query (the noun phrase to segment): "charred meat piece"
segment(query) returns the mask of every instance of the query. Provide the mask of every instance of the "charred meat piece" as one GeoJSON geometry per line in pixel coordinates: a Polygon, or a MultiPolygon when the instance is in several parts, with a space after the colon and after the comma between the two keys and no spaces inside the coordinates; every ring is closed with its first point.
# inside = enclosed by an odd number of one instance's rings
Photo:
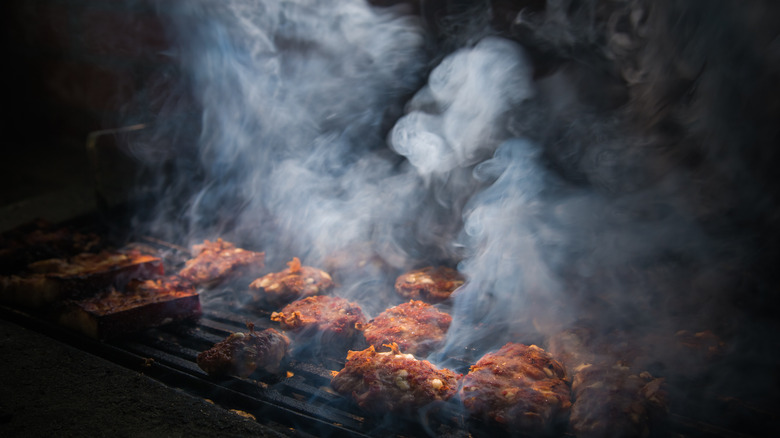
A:
{"type": "Polygon", "coordinates": [[[572,386],[572,393],[575,401],[571,411],[570,426],[576,437],[648,437],[652,429],[660,426],[666,411],[666,394],[662,379],[653,378],[649,373],[634,373],[627,367],[616,364],[612,366],[606,366],[602,364],[584,364],[575,368],[572,386]]]}
{"type": "Polygon", "coordinates": [[[570,421],[571,431],[578,437],[647,436],[654,430],[662,430],[667,409],[664,379],[653,378],[648,372],[636,372],[628,365],[636,362],[637,349],[619,333],[609,332],[598,335],[594,330],[584,327],[576,327],[559,332],[548,340],[550,351],[563,359],[565,366],[572,377],[572,405],[570,421]]]}
{"type": "Polygon", "coordinates": [[[178,272],[181,277],[197,285],[212,286],[230,278],[258,273],[264,266],[265,254],[261,252],[255,252],[236,247],[233,243],[224,241],[220,238],[213,242],[206,240],[201,244],[192,246],[195,257],[185,262],[185,266],[178,272]]]}
{"type": "Polygon", "coordinates": [[[101,238],[93,233],[76,231],[68,227],[57,226],[43,219],[39,219],[19,226],[0,235],[0,273],[11,274],[22,270],[29,264],[39,260],[68,257],[80,253],[98,251],[101,244],[101,238]]]}
{"type": "Polygon", "coordinates": [[[216,344],[211,348],[198,354],[197,359],[198,366],[210,375],[220,376],[225,375],[231,375],[246,377],[259,370],[271,373],[278,373],[281,368],[281,363],[287,354],[290,342],[286,336],[275,329],[271,328],[258,332],[254,330],[254,325],[250,323],[248,333],[233,333],[224,340],[216,344]]]}
{"type": "Polygon", "coordinates": [[[130,281],[122,292],[113,288],[88,299],[68,302],[62,309],[59,315],[59,323],[97,339],[107,339],[141,331],[146,329],[197,317],[202,313],[198,294],[193,286],[177,277],[166,277],[154,279],[130,281]]]}
{"type": "Polygon", "coordinates": [[[460,395],[465,407],[474,417],[498,423],[509,430],[529,434],[543,434],[552,432],[567,418],[571,406],[570,391],[563,366],[541,348],[534,345],[529,346],[515,343],[508,343],[497,351],[486,354],[474,365],[463,379],[460,395]]]}
{"type": "Polygon", "coordinates": [[[395,286],[396,290],[401,296],[411,299],[417,299],[434,303],[443,301],[449,298],[452,293],[464,283],[465,279],[459,272],[451,268],[443,266],[437,267],[428,267],[408,272],[399,276],[396,281],[395,286]]]}
{"type": "Polygon", "coordinates": [[[298,300],[284,307],[281,312],[273,312],[270,319],[279,323],[283,329],[290,330],[304,335],[325,334],[331,339],[340,339],[349,340],[361,330],[366,321],[359,305],[340,297],[321,295],[298,300]]]}
{"type": "Polygon", "coordinates": [[[366,324],[363,332],[367,342],[379,351],[386,349],[385,345],[395,343],[403,351],[420,356],[424,356],[440,346],[453,318],[448,314],[440,311],[435,307],[421,301],[412,300],[386,310],[366,324]]]}
{"type": "Polygon", "coordinates": [[[402,354],[396,344],[391,344],[389,352],[377,352],[373,346],[361,351],[350,351],[344,368],[333,377],[331,385],[338,393],[350,397],[363,409],[369,412],[378,413],[392,412],[409,414],[420,408],[435,402],[447,401],[457,392],[459,375],[448,369],[441,369],[424,360],[419,360],[410,354],[402,354]]]}
{"type": "Polygon", "coordinates": [[[3,301],[27,307],[36,308],[55,303],[65,299],[89,297],[110,286],[122,289],[130,280],[151,278],[163,275],[163,265],[161,259],[155,256],[143,254],[136,250],[127,251],[103,251],[99,253],[83,253],[67,259],[49,259],[31,263],[23,274],[0,277],[0,297],[3,301]]]}
{"type": "Polygon", "coordinates": [[[258,300],[264,303],[275,305],[282,305],[298,299],[326,293],[333,288],[334,284],[329,274],[321,270],[307,266],[302,266],[300,261],[296,256],[288,264],[288,268],[276,273],[270,273],[252,282],[249,288],[260,293],[258,300]]]}

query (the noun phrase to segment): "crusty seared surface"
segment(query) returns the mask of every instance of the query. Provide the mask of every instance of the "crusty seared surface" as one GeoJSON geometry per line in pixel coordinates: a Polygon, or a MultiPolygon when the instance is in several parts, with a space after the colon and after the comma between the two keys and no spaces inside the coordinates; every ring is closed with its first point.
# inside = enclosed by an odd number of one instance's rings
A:
{"type": "Polygon", "coordinates": [[[401,275],[397,278],[395,285],[396,291],[402,296],[411,299],[417,299],[433,303],[440,302],[448,299],[453,292],[464,283],[465,279],[459,272],[451,268],[443,266],[437,267],[427,267],[408,272],[401,275]]]}
{"type": "Polygon", "coordinates": [[[500,424],[511,430],[530,434],[545,433],[567,418],[571,406],[570,391],[563,366],[542,349],[534,345],[508,343],[497,351],[486,354],[474,365],[463,379],[460,395],[466,409],[475,417],[500,424]]]}
{"type": "Polygon", "coordinates": [[[363,333],[368,343],[380,351],[387,349],[386,344],[396,343],[401,351],[424,357],[436,348],[440,346],[452,321],[452,317],[429,304],[419,301],[412,300],[386,310],[370,321],[365,325],[363,333]]]}
{"type": "Polygon", "coordinates": [[[577,437],[585,438],[630,436],[635,437],[648,437],[652,429],[659,427],[666,410],[666,394],[662,379],[653,377],[647,372],[638,373],[632,372],[630,368],[616,364],[610,366],[603,364],[584,364],[575,368],[572,386],[572,392],[575,402],[572,408],[570,420],[570,427],[577,437]]]}
{"type": "Polygon", "coordinates": [[[337,338],[349,339],[359,332],[366,320],[359,305],[340,297],[323,295],[319,295],[298,300],[285,306],[280,312],[273,312],[270,320],[278,322],[283,329],[311,335],[316,333],[333,335],[337,338]]]}
{"type": "Polygon", "coordinates": [[[255,252],[236,247],[233,243],[224,241],[220,238],[213,242],[205,240],[203,244],[194,245],[192,253],[196,255],[186,262],[184,267],[178,272],[181,277],[197,285],[212,285],[225,280],[232,276],[247,274],[259,271],[264,267],[265,254],[261,252],[255,252]]]}
{"type": "Polygon", "coordinates": [[[197,357],[197,363],[199,367],[211,375],[234,375],[242,377],[247,377],[259,369],[268,372],[274,373],[279,371],[281,362],[287,353],[290,341],[286,336],[275,329],[271,328],[258,332],[250,325],[249,333],[234,333],[208,350],[201,352],[197,357]]]}
{"type": "MultiPolygon", "coordinates": [[[[615,334],[602,338],[586,327],[575,327],[558,332],[548,339],[549,350],[562,360],[572,379],[572,406],[570,420],[570,429],[578,438],[631,436],[636,437],[647,437],[655,430],[662,430],[666,415],[667,405],[664,379],[654,377],[648,372],[636,368],[634,363],[638,353],[641,358],[640,349],[615,334]]],[[[677,355],[682,355],[671,338],[664,344],[677,355]]]]}
{"type": "Polygon", "coordinates": [[[39,260],[55,258],[63,258],[85,252],[94,252],[100,249],[102,244],[100,237],[94,233],[77,231],[64,226],[59,226],[42,219],[37,219],[0,234],[0,273],[11,274],[22,270],[29,264],[39,260]]]}
{"type": "Polygon", "coordinates": [[[338,393],[352,398],[363,410],[376,413],[394,412],[408,413],[434,402],[448,400],[456,393],[459,375],[448,369],[440,369],[425,360],[417,360],[413,355],[401,353],[396,345],[392,344],[391,351],[378,353],[373,346],[361,351],[349,351],[345,366],[332,380],[331,385],[338,393]]]}
{"type": "Polygon", "coordinates": [[[275,305],[282,305],[298,299],[326,293],[333,288],[334,284],[329,274],[317,268],[302,265],[299,259],[295,257],[288,264],[288,268],[278,272],[270,273],[253,281],[250,285],[250,289],[259,292],[258,301],[275,305]]]}
{"type": "Polygon", "coordinates": [[[142,253],[137,250],[132,249],[127,251],[106,250],[96,253],[81,253],[68,258],[45,259],[29,264],[24,272],[18,275],[0,276],[0,301],[31,308],[38,308],[58,303],[65,299],[90,297],[110,286],[122,288],[132,279],[144,279],[162,275],[164,271],[162,260],[158,257],[142,253]]]}
{"type": "Polygon", "coordinates": [[[176,276],[170,276],[144,280],[131,280],[123,290],[112,287],[92,297],[79,300],[68,300],[58,311],[58,319],[59,323],[95,338],[106,339],[117,337],[159,326],[199,317],[202,313],[199,296],[194,286],[176,276]]]}

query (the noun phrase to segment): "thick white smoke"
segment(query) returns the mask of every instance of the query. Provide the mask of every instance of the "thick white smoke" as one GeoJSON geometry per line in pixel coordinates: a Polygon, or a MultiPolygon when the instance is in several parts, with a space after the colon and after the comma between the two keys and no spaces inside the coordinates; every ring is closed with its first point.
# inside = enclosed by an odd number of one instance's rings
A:
{"type": "MultiPolygon", "coordinates": [[[[733,289],[750,263],[749,233],[733,225],[752,225],[771,201],[757,189],[765,179],[755,178],[738,158],[776,131],[752,124],[735,103],[748,84],[730,89],[729,61],[739,61],[740,78],[764,67],[756,55],[741,57],[736,49],[721,50],[723,35],[714,43],[707,34],[729,15],[728,8],[711,16],[683,15],[686,20],[702,20],[699,29],[675,24],[676,5],[638,1],[609,2],[547,2],[545,12],[520,11],[502,37],[486,28],[469,37],[440,35],[447,42],[461,44],[449,53],[429,53],[431,38],[418,18],[393,9],[374,8],[359,0],[329,1],[181,1],[171,16],[176,27],[177,57],[202,110],[197,147],[197,195],[187,199],[185,241],[222,236],[252,243],[267,252],[270,269],[280,268],[294,255],[307,264],[319,265],[332,253],[366,244],[396,271],[422,264],[456,263],[469,280],[452,302],[454,324],[443,355],[459,355],[464,347],[484,352],[508,340],[534,342],[587,316],[602,329],[634,327],[638,333],[702,329],[726,320],[733,289]],[[708,58],[685,56],[690,49],[708,58]]],[[[372,315],[397,298],[391,288],[363,290],[360,281],[339,292],[359,299],[372,315]]],[[[743,35],[738,17],[723,32],[743,35]]],[[[697,3],[693,10],[709,10],[705,3],[697,3]]]]}
{"type": "Polygon", "coordinates": [[[405,156],[421,175],[444,174],[455,168],[468,166],[486,159],[505,135],[499,122],[514,107],[531,95],[531,68],[520,47],[510,41],[498,38],[485,38],[472,48],[462,49],[444,59],[431,73],[427,86],[415,95],[409,106],[412,111],[400,119],[393,129],[390,142],[396,152],[405,156]]]}
{"type": "Polygon", "coordinates": [[[251,236],[266,247],[271,263],[282,263],[294,254],[306,262],[319,263],[328,252],[353,243],[368,241],[403,219],[415,204],[417,182],[413,176],[399,177],[398,158],[384,152],[384,134],[404,101],[422,82],[426,59],[424,34],[417,18],[392,11],[372,8],[362,1],[288,2],[234,0],[225,2],[185,2],[174,15],[179,26],[180,58],[185,69],[192,74],[193,89],[204,108],[199,152],[210,182],[189,211],[193,218],[212,216],[226,198],[238,200],[232,211],[235,228],[251,236]]]}

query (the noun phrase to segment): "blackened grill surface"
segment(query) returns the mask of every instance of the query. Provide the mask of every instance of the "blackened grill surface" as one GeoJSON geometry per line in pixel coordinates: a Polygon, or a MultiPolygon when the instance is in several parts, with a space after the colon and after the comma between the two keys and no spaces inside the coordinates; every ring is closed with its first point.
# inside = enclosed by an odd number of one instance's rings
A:
{"type": "MultiPolygon", "coordinates": [[[[206,311],[199,321],[150,330],[130,338],[108,342],[99,342],[55,325],[30,314],[1,306],[1,317],[123,366],[140,372],[165,384],[196,396],[211,400],[227,409],[236,409],[250,413],[261,423],[280,424],[289,428],[294,435],[333,436],[487,436],[504,433],[480,422],[468,419],[454,404],[435,414],[413,418],[373,416],[362,412],[348,401],[333,392],[329,387],[332,371],[337,371],[344,365],[344,358],[325,356],[301,360],[293,358],[288,365],[289,374],[273,375],[256,374],[247,378],[217,378],[209,376],[196,365],[196,355],[234,332],[246,330],[246,320],[254,321],[260,329],[273,326],[266,315],[247,315],[236,312],[206,311]]],[[[696,411],[697,407],[678,402],[670,416],[670,435],[721,437],[743,437],[758,436],[733,429],[733,425],[721,425],[711,419],[686,416],[686,411],[696,411]]]]}

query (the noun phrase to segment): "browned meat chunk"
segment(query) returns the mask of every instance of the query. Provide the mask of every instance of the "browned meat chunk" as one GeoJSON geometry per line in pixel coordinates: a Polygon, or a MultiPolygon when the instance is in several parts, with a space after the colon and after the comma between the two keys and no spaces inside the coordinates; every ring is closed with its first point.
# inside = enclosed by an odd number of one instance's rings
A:
{"type": "Polygon", "coordinates": [[[330,385],[339,393],[352,398],[363,410],[378,413],[393,412],[409,414],[422,407],[434,403],[448,400],[456,393],[459,375],[448,369],[441,369],[424,360],[419,360],[410,354],[402,354],[394,343],[390,352],[377,352],[373,346],[361,351],[349,351],[345,367],[334,376],[330,385]]]}
{"type": "Polygon", "coordinates": [[[659,424],[666,409],[666,395],[662,379],[655,379],[646,372],[638,374],[632,372],[629,368],[617,364],[610,366],[599,364],[584,364],[574,369],[572,392],[575,402],[571,411],[570,426],[576,437],[648,437],[652,428],[659,424]]]}
{"type": "Polygon", "coordinates": [[[465,279],[459,272],[451,268],[441,266],[439,267],[428,267],[405,273],[398,277],[395,284],[396,291],[404,297],[412,299],[418,299],[433,303],[443,301],[449,298],[452,293],[464,283],[465,279]]]}
{"type": "Polygon", "coordinates": [[[199,297],[192,285],[183,281],[177,277],[169,277],[146,280],[135,280],[128,283],[124,292],[113,289],[100,293],[96,296],[82,300],[67,303],[59,314],[59,322],[63,325],[74,329],[94,338],[107,339],[187,319],[198,317],[201,313],[199,297]]]}
{"type": "Polygon", "coordinates": [[[280,371],[282,362],[288,351],[290,340],[283,334],[272,328],[258,332],[254,330],[254,324],[248,324],[249,333],[233,333],[224,340],[216,344],[210,349],[200,353],[197,357],[197,363],[199,367],[211,375],[234,375],[242,377],[246,377],[259,370],[271,373],[276,373],[280,371]]]}
{"type": "Polygon", "coordinates": [[[213,242],[205,240],[203,244],[193,246],[193,253],[195,257],[187,261],[179,273],[181,277],[197,285],[203,285],[210,286],[221,282],[231,277],[236,277],[246,275],[256,275],[264,266],[265,254],[261,252],[255,252],[236,247],[233,243],[218,239],[213,242]]]}
{"type": "Polygon", "coordinates": [[[251,289],[259,292],[258,300],[272,305],[282,305],[298,299],[326,293],[333,288],[334,284],[329,274],[316,268],[301,265],[300,261],[297,257],[288,263],[288,268],[276,273],[270,273],[253,281],[250,285],[251,289]]]}
{"type": "Polygon", "coordinates": [[[97,251],[102,241],[95,233],[84,233],[65,227],[57,226],[45,220],[39,219],[2,233],[0,237],[0,272],[8,274],[14,273],[24,269],[28,264],[40,260],[66,257],[81,253],[97,251]]]}
{"type": "Polygon", "coordinates": [[[542,349],[534,345],[529,346],[515,343],[508,343],[497,351],[484,355],[463,379],[460,395],[464,405],[473,416],[505,426],[508,430],[531,434],[540,434],[552,432],[567,418],[571,406],[570,391],[563,366],[542,349]]]}
{"type": "Polygon", "coordinates": [[[281,312],[272,312],[271,320],[279,322],[282,328],[307,335],[322,334],[328,334],[330,339],[350,339],[359,332],[366,320],[359,305],[340,297],[332,296],[314,296],[298,300],[284,307],[281,312]]]}
{"type": "Polygon", "coordinates": [[[363,332],[367,342],[379,351],[386,349],[385,344],[396,343],[402,351],[420,356],[424,356],[440,346],[452,321],[452,317],[448,314],[440,311],[433,306],[424,302],[412,300],[386,310],[366,324],[363,332]]]}
{"type": "Polygon", "coordinates": [[[132,279],[145,279],[163,275],[163,263],[158,257],[140,253],[137,249],[128,251],[105,251],[98,253],[83,253],[68,259],[48,259],[29,264],[24,274],[0,277],[0,297],[3,301],[27,307],[40,307],[71,298],[82,298],[91,296],[112,285],[121,289],[132,279]]]}
{"type": "MultiPolygon", "coordinates": [[[[562,359],[572,378],[572,395],[573,403],[570,420],[570,428],[577,437],[618,437],[627,436],[646,437],[654,430],[662,428],[667,407],[664,379],[655,379],[647,372],[635,372],[629,365],[637,360],[637,353],[641,353],[624,334],[608,332],[597,336],[594,331],[584,327],[576,327],[559,332],[549,339],[549,350],[562,359]]],[[[673,349],[673,343],[668,342],[669,347],[673,349]]]]}

